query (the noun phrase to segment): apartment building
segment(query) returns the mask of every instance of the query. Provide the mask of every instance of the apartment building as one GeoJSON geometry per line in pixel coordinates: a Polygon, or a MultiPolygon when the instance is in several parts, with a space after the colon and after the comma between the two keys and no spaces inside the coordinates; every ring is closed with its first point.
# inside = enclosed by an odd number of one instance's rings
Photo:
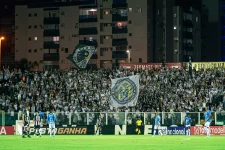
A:
{"type": "MultiPolygon", "coordinates": [[[[15,10],[15,59],[18,61],[25,57],[30,64],[36,63],[36,68],[40,70],[53,68],[67,69],[74,66],[67,58],[70,53],[71,55],[78,44],[82,44],[93,45],[97,47],[97,53],[92,56],[89,62],[89,66],[95,66],[99,68],[109,68],[117,66],[121,63],[140,63],[161,62],[163,59],[162,51],[166,49],[166,61],[175,62],[186,60],[183,55],[194,55],[194,53],[184,53],[184,47],[183,26],[180,25],[180,20],[177,20],[174,13],[182,14],[174,1],[167,2],[167,6],[164,5],[163,0],[141,0],[137,2],[136,0],[41,0],[23,1],[21,0],[17,2],[15,10]],[[166,25],[163,14],[167,16],[166,25]],[[180,45],[176,44],[178,38],[180,45]],[[183,32],[179,34],[176,31],[183,32]],[[160,27],[161,23],[164,28],[160,27]],[[164,29],[166,26],[166,32],[164,29]],[[165,11],[168,13],[163,13],[165,11]]],[[[193,29],[185,29],[188,34],[192,34],[191,39],[193,36],[193,29]]],[[[186,40],[190,47],[194,45],[190,40],[186,40]]],[[[200,50],[194,48],[189,51],[200,50]]],[[[191,25],[194,18],[192,15],[191,25]]]]}

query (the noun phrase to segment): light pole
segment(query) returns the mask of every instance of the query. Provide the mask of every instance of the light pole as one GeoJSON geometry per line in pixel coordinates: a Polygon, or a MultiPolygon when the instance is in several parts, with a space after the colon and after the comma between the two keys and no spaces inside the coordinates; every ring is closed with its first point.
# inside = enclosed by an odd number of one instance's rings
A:
{"type": "Polygon", "coordinates": [[[1,41],[4,40],[4,37],[1,37],[0,40],[0,71],[1,69],[1,63],[2,59],[1,52],[1,41]]]}
{"type": "Polygon", "coordinates": [[[128,63],[130,63],[130,50],[125,51],[127,52],[128,56],[128,63]]]}

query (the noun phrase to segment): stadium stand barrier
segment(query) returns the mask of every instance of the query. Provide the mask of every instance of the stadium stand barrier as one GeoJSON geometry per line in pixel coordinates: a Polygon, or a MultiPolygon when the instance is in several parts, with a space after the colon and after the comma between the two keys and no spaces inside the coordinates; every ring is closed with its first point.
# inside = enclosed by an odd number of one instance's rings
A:
{"type": "MultiPolygon", "coordinates": [[[[140,117],[145,125],[150,125],[154,122],[155,112],[104,112],[98,113],[100,112],[76,113],[63,113],[59,112],[61,113],[55,113],[56,115],[56,125],[95,125],[98,115],[99,117],[100,113],[103,119],[103,125],[135,125],[136,120],[139,116],[140,117]]],[[[182,112],[162,112],[160,113],[159,113],[162,119],[162,125],[166,126],[177,125],[183,125],[184,118],[186,114],[189,114],[192,119],[192,125],[196,125],[200,124],[201,120],[204,120],[204,113],[202,112],[190,112],[186,113],[182,112]]],[[[16,120],[21,120],[21,114],[19,113],[14,113],[0,112],[0,126],[9,126],[16,125],[16,120]]],[[[212,112],[213,116],[212,120],[213,120],[211,124],[214,125],[224,125],[225,123],[225,112],[221,111],[223,112],[212,112]]],[[[33,119],[34,113],[30,113],[30,117],[32,121],[33,119]]],[[[46,119],[47,113],[45,113],[45,117],[43,123],[46,124],[46,119]]]]}

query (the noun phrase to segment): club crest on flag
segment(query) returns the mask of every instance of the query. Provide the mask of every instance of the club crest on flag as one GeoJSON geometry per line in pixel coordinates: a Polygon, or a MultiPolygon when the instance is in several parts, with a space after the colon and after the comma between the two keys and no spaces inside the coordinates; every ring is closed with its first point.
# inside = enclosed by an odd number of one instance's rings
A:
{"type": "Polygon", "coordinates": [[[80,69],[84,69],[86,68],[89,61],[92,56],[96,51],[96,47],[95,46],[91,46],[80,44],[75,48],[75,49],[72,54],[71,54],[66,58],[68,59],[72,62],[80,69]]]}
{"type": "Polygon", "coordinates": [[[138,75],[134,75],[136,76],[132,76],[123,78],[112,79],[111,96],[111,100],[113,104],[112,105],[116,107],[125,106],[135,106],[139,95],[139,77],[138,75]]]}

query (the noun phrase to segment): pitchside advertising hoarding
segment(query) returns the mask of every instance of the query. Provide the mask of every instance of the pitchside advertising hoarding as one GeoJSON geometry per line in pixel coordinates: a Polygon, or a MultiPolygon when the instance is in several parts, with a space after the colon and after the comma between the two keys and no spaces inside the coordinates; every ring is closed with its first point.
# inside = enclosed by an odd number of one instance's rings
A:
{"type": "MultiPolygon", "coordinates": [[[[213,135],[225,135],[225,126],[210,126],[210,134],[213,135]]],[[[206,135],[206,133],[203,126],[192,126],[191,129],[191,135],[206,135]]]]}
{"type": "MultiPolygon", "coordinates": [[[[72,126],[66,126],[68,127],[62,126],[56,126],[56,135],[93,135],[95,134],[97,129],[96,126],[92,125],[81,126],[79,125],[74,125],[72,126]]],[[[104,125],[102,129],[102,134],[105,135],[133,135],[137,134],[136,131],[136,126],[134,125],[104,125]]],[[[185,127],[183,126],[162,126],[158,129],[160,129],[164,135],[184,135],[186,134],[185,127]]],[[[210,133],[213,135],[225,135],[225,126],[210,126],[210,133]]],[[[203,126],[192,126],[191,129],[191,135],[204,135],[206,134],[203,126]]],[[[141,134],[144,135],[150,135],[152,134],[154,130],[152,125],[145,125],[141,127],[141,134]]],[[[9,126],[7,127],[0,127],[0,135],[5,135],[14,134],[14,128],[13,126],[9,126]]],[[[17,124],[16,131],[17,136],[22,134],[22,124],[20,125],[17,124]]],[[[42,134],[49,134],[50,130],[49,130],[48,126],[44,126],[43,128],[42,126],[42,134]]],[[[35,129],[32,125],[30,128],[30,133],[33,134],[35,133],[35,129]]],[[[158,134],[158,131],[156,131],[156,134],[158,134]]]]}
{"type": "Polygon", "coordinates": [[[0,135],[14,135],[14,126],[0,126],[0,135]]]}

